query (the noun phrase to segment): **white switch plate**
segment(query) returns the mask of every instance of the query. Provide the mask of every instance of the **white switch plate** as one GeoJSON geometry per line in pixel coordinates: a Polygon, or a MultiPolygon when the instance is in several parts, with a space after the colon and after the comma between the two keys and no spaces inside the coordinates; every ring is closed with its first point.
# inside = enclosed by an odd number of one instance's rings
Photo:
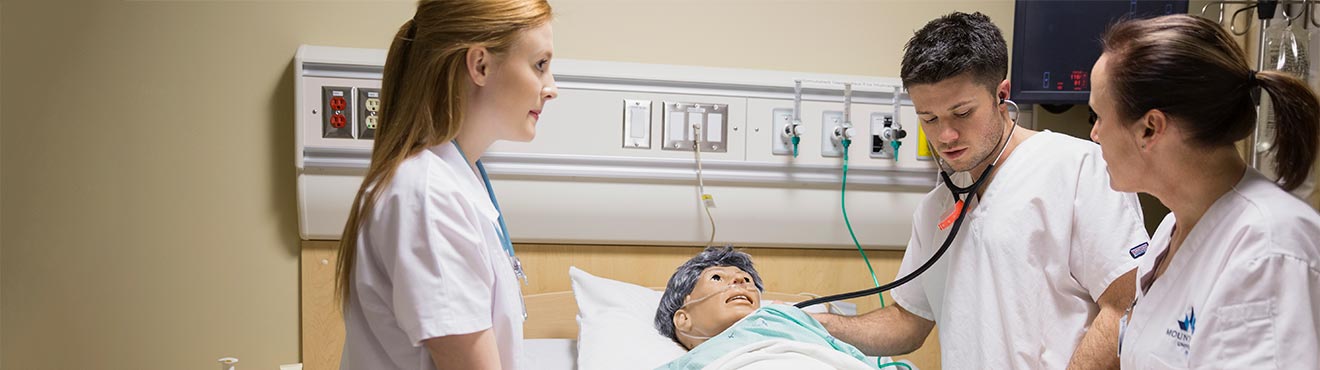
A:
{"type": "Polygon", "coordinates": [[[663,105],[664,116],[662,150],[669,150],[690,151],[694,150],[693,141],[697,141],[703,152],[727,152],[729,123],[728,122],[728,104],[720,104],[680,102],[665,101],[663,105]],[[702,133],[699,138],[693,125],[699,126],[702,133]]]}
{"type": "Polygon", "coordinates": [[[630,100],[626,99],[624,102],[624,108],[622,148],[651,149],[651,102],[648,100],[630,100]]]}

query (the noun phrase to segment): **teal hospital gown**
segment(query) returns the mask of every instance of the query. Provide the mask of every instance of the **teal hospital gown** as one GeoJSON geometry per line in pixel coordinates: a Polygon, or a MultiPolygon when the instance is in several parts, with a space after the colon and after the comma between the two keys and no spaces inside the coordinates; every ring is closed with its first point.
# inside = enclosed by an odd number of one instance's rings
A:
{"type": "Polygon", "coordinates": [[[851,356],[874,367],[874,363],[869,362],[864,354],[854,346],[832,337],[820,323],[808,314],[793,306],[778,304],[770,304],[762,307],[739,321],[716,336],[708,340],[677,359],[661,367],[661,369],[700,369],[732,351],[751,344],[772,339],[781,339],[824,346],[851,356]]]}

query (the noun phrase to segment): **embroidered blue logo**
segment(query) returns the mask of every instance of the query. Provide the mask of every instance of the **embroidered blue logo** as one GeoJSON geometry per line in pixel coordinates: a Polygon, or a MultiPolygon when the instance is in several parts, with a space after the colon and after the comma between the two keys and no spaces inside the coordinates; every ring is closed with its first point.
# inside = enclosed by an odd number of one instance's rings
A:
{"type": "Polygon", "coordinates": [[[1185,356],[1190,353],[1190,341],[1195,330],[1196,320],[1194,308],[1189,306],[1188,311],[1181,320],[1176,320],[1177,324],[1177,329],[1166,329],[1166,335],[1172,339],[1176,347],[1182,350],[1185,356]]]}
{"type": "Polygon", "coordinates": [[[1146,252],[1148,247],[1148,243],[1144,242],[1132,248],[1129,251],[1130,256],[1134,259],[1143,256],[1146,252]]]}
{"type": "Polygon", "coordinates": [[[1179,328],[1189,334],[1194,334],[1195,329],[1196,319],[1194,312],[1194,309],[1190,308],[1188,312],[1185,316],[1183,320],[1178,321],[1179,328]]]}

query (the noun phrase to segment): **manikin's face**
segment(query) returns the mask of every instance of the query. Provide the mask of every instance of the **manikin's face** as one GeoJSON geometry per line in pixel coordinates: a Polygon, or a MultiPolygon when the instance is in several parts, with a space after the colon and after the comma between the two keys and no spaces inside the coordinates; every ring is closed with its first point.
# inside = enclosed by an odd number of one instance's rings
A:
{"type": "Polygon", "coordinates": [[[690,349],[704,342],[706,337],[714,336],[761,307],[760,293],[752,279],[751,275],[736,267],[728,266],[707,267],[702,273],[692,292],[684,300],[684,307],[675,312],[674,319],[675,330],[681,343],[690,349]]]}

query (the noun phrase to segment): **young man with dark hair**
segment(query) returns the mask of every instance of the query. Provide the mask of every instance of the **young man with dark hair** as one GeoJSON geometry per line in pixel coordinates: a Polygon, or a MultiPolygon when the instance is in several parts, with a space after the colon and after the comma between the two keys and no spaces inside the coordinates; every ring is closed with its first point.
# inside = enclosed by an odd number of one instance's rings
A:
{"type": "MultiPolygon", "coordinates": [[[[1000,369],[1117,368],[1118,319],[1131,302],[1134,286],[1132,271],[1148,238],[1135,195],[1111,191],[1104,161],[1096,144],[1053,132],[1036,132],[1016,125],[1010,114],[1007,47],[1000,30],[983,14],[952,13],[926,24],[906,45],[900,73],[924,130],[946,171],[968,176],[952,176],[954,184],[967,187],[989,169],[985,182],[966,200],[967,214],[961,229],[940,262],[918,278],[891,291],[894,305],[858,316],[815,315],[832,334],[871,355],[897,355],[918,349],[938,322],[943,367],[1000,369]]],[[[927,194],[913,216],[913,231],[898,275],[904,276],[920,267],[941,247],[951,230],[944,221],[958,216],[953,193],[942,184],[927,194]]]]}

